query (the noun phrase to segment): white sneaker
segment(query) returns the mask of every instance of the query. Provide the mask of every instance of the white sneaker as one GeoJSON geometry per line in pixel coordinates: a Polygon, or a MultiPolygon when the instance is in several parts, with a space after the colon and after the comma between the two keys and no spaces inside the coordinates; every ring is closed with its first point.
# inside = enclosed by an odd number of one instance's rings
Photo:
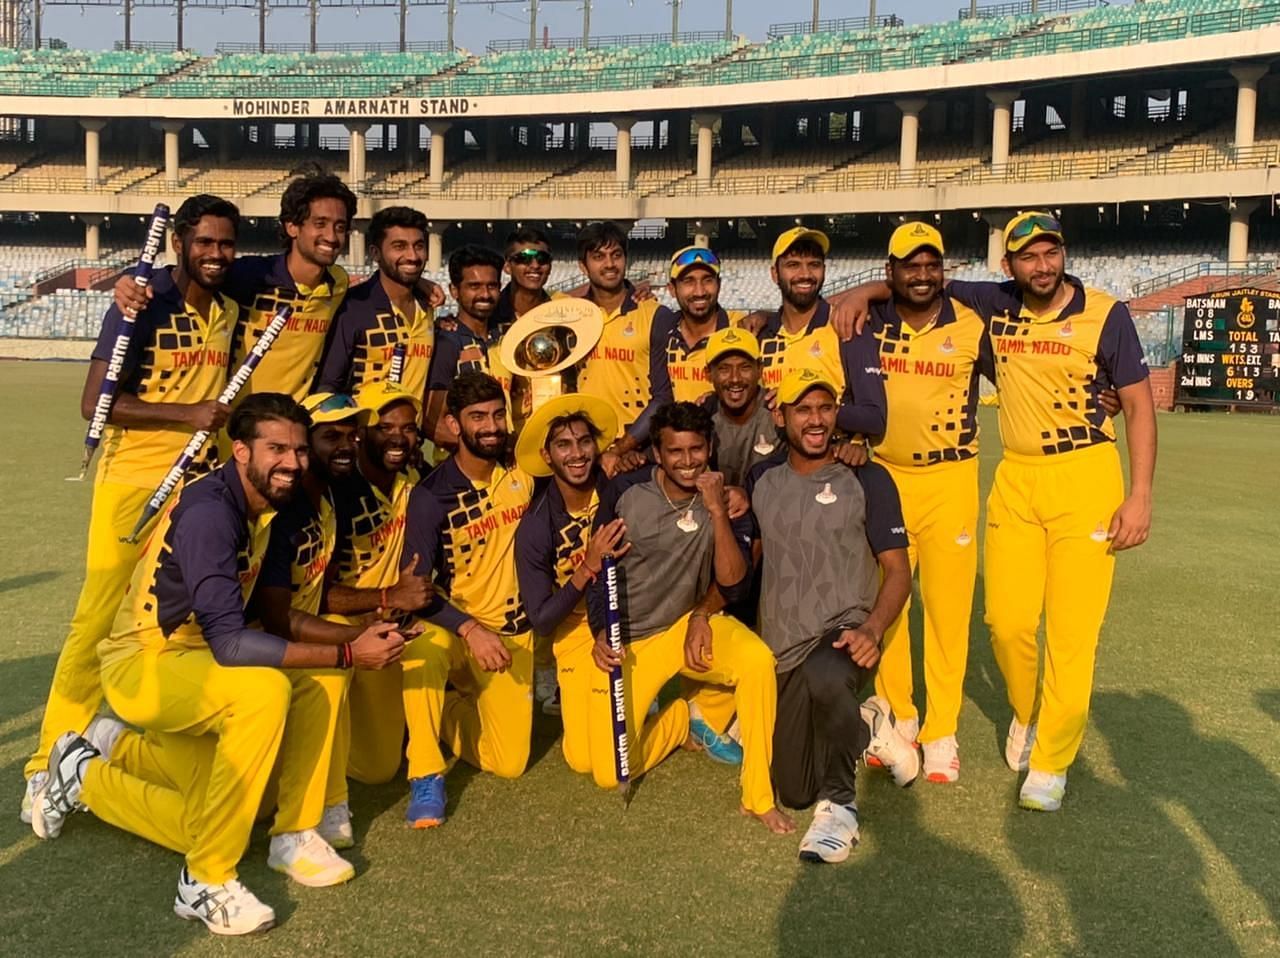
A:
{"type": "Polygon", "coordinates": [[[909,788],[920,774],[920,754],[898,734],[892,723],[888,703],[880,696],[872,696],[861,705],[861,713],[871,732],[871,740],[866,750],[866,754],[877,759],[891,774],[896,785],[909,788]]]}
{"type": "Polygon", "coordinates": [[[33,795],[32,819],[31,824],[36,835],[42,839],[57,838],[67,816],[77,810],[85,766],[89,760],[99,757],[98,751],[84,738],[74,732],[67,732],[58,738],[50,754],[48,776],[40,790],[33,795]]]}
{"type": "Polygon", "coordinates": [[[1029,767],[1029,760],[1036,733],[1036,727],[1034,723],[1026,726],[1020,724],[1015,716],[1011,721],[1007,735],[1005,749],[1005,760],[1010,769],[1016,772],[1027,771],[1029,767]]]}
{"type": "Polygon", "coordinates": [[[127,726],[114,717],[103,715],[99,715],[92,720],[83,735],[98,751],[104,759],[109,760],[116,742],[121,734],[126,730],[127,726]]]}
{"type": "Polygon", "coordinates": [[[313,829],[280,834],[270,838],[268,865],[274,870],[285,874],[300,884],[310,887],[326,887],[350,881],[355,875],[354,867],[335,852],[333,848],[313,829]]]}
{"type": "Polygon", "coordinates": [[[558,688],[557,671],[554,667],[535,668],[534,685],[535,700],[540,704],[550,700],[558,688]]]}
{"type": "Polygon", "coordinates": [[[185,920],[199,920],[214,934],[232,936],[268,930],[275,925],[275,913],[271,907],[263,903],[237,880],[233,879],[223,884],[213,885],[198,881],[191,877],[184,865],[180,875],[174,905],[174,913],[185,920]]]}
{"type": "MultiPolygon", "coordinates": [[[[920,723],[918,715],[907,719],[900,719],[896,715],[890,717],[898,733],[906,742],[914,747],[918,747],[915,743],[919,733],[920,723]]],[[[868,754],[864,758],[868,766],[878,768],[883,767],[883,763],[875,756],[868,754]]]]}
{"type": "Polygon", "coordinates": [[[928,781],[938,783],[952,783],[958,780],[960,765],[958,754],[958,744],[954,735],[922,744],[924,773],[928,781]]]}
{"type": "Polygon", "coordinates": [[[334,849],[348,849],[354,847],[354,836],[348,802],[342,802],[325,808],[322,819],[316,830],[322,839],[334,849]]]}
{"type": "Polygon", "coordinates": [[[1021,788],[1018,805],[1025,809],[1048,812],[1060,810],[1065,791],[1066,781],[1066,774],[1056,774],[1030,770],[1021,788]]]}
{"type": "Polygon", "coordinates": [[[24,792],[20,807],[20,820],[25,824],[31,824],[34,799],[35,794],[41,790],[48,778],[48,773],[44,771],[39,771],[26,781],[24,792]]]}
{"type": "Polygon", "coordinates": [[[801,861],[820,863],[836,863],[845,861],[859,840],[859,829],[855,805],[841,805],[823,799],[816,805],[813,819],[800,845],[799,857],[801,861]]]}

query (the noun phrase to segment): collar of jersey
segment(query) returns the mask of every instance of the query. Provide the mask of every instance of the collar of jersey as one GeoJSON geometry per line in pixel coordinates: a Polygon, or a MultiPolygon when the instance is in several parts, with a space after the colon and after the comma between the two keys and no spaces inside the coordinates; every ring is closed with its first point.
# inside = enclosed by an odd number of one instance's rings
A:
{"type": "Polygon", "coordinates": [[[956,322],[954,303],[949,296],[942,294],[940,311],[930,325],[919,331],[914,330],[904,322],[898,314],[891,299],[874,305],[872,315],[882,329],[891,326],[900,327],[900,336],[917,337],[956,322]]]}
{"type": "MultiPolygon", "coordinates": [[[[379,313],[393,313],[395,309],[380,279],[380,271],[376,272],[365,282],[371,284],[368,300],[371,306],[379,313]]],[[[425,312],[429,309],[425,300],[425,294],[416,286],[413,291],[414,298],[420,308],[425,312]]],[[[348,300],[354,304],[355,300],[348,295],[348,300]]]]}
{"type": "MultiPolygon", "coordinates": [[[[171,313],[182,311],[194,312],[184,300],[173,278],[174,267],[170,266],[155,271],[152,276],[151,287],[154,293],[154,301],[165,305],[171,313]]],[[[221,293],[215,291],[211,294],[215,305],[220,309],[224,308],[224,302],[221,293]]]]}
{"type": "MultiPolygon", "coordinates": [[[[546,492],[552,520],[558,526],[562,525],[568,519],[573,517],[566,505],[558,485],[552,476],[548,481],[548,487],[546,492]]],[[[595,485],[593,491],[593,503],[598,503],[601,493],[609,481],[602,471],[597,467],[595,471],[595,485]]]]}
{"type": "Polygon", "coordinates": [[[293,278],[287,268],[287,252],[278,254],[273,258],[271,267],[267,276],[267,282],[276,289],[293,291],[302,297],[309,297],[318,295],[329,296],[337,281],[335,274],[330,269],[326,268],[323,281],[319,285],[312,287],[301,286],[293,278]]]}
{"type": "MultiPolygon", "coordinates": [[[[627,291],[621,305],[618,310],[605,316],[605,324],[638,308],[639,304],[634,300],[633,295],[635,287],[630,281],[624,279],[624,287],[627,291]]],[[[587,291],[583,294],[583,298],[595,303],[589,285],[587,291]]]]}
{"type": "Polygon", "coordinates": [[[830,304],[825,298],[820,296],[817,302],[817,307],[806,328],[799,334],[788,333],[783,326],[781,308],[769,314],[760,333],[760,338],[778,337],[788,342],[794,342],[828,324],[830,313],[830,304]]]}
{"type": "Polygon", "coordinates": [[[1065,320],[1084,311],[1086,295],[1082,280],[1068,273],[1063,280],[1072,287],[1073,291],[1072,297],[1058,314],[1050,316],[1038,315],[1022,307],[1018,316],[1034,324],[1047,324],[1065,320]]]}
{"type": "MultiPolygon", "coordinates": [[[[682,310],[672,313],[675,320],[668,334],[669,343],[674,343],[686,356],[701,349],[705,348],[710,335],[703,337],[690,347],[681,329],[683,317],[682,310]]],[[[716,314],[716,324],[714,332],[727,328],[731,325],[729,318],[725,309],[721,307],[716,314]]]]}

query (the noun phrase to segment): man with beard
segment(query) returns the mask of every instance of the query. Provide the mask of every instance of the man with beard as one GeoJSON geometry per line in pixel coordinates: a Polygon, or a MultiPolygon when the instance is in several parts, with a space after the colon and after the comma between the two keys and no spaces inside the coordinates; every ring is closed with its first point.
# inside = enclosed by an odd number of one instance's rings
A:
{"type": "MultiPolygon", "coordinates": [[[[379,617],[398,618],[426,606],[431,595],[429,573],[416,573],[416,557],[404,551],[406,520],[411,492],[420,477],[413,465],[419,443],[420,400],[391,382],[368,383],[354,399],[360,408],[369,411],[370,422],[361,429],[357,472],[332,482],[337,520],[336,543],[325,602],[327,610],[339,623],[360,624],[379,617]]],[[[442,766],[435,732],[428,729],[420,698],[412,693],[423,655],[431,655],[430,643],[420,635],[407,644],[400,669],[359,676],[353,681],[348,699],[350,736],[340,734],[333,757],[349,776],[366,784],[380,784],[396,776],[404,753],[408,758],[411,796],[406,819],[416,827],[428,827],[444,821],[442,766]],[[406,720],[409,728],[408,749],[404,752],[406,720]]]]}
{"type": "MultiPolygon", "coordinates": [[[[300,401],[309,391],[316,376],[332,322],[349,287],[348,273],[336,263],[344,248],[356,209],[356,197],[340,179],[315,167],[294,178],[282,193],[278,230],[284,252],[275,255],[240,257],[229,270],[224,292],[241,306],[240,320],[233,335],[231,367],[238,369],[282,304],[293,307],[293,316],[238,396],[237,403],[258,391],[281,391],[300,401]]],[[[116,305],[128,316],[143,308],[152,291],[139,289],[128,276],[117,280],[114,291],[116,305]]],[[[436,284],[422,280],[432,308],[443,302],[443,292],[436,284]]]]}
{"type": "Polygon", "coordinates": [[[406,350],[400,382],[405,390],[423,399],[435,337],[433,309],[420,282],[426,264],[427,220],[423,213],[405,206],[384,208],[373,215],[369,228],[369,250],[379,270],[372,276],[349,290],[334,321],[334,326],[316,384],[316,391],[355,394],[366,383],[386,379],[395,346],[403,344],[406,350]]]}
{"type": "MultiPolygon", "coordinates": [[[[188,198],[173,216],[175,267],[155,271],[152,280],[153,297],[137,317],[101,446],[88,530],[85,577],[69,631],[56,665],[37,746],[24,771],[27,784],[21,807],[22,821],[31,822],[31,795],[43,782],[49,751],[57,735],[70,728],[83,733],[98,710],[102,696],[96,647],[108,632],[143,547],[125,542],[146,502],[196,430],[221,428],[231,410],[216,401],[226,382],[227,359],[238,307],[219,292],[234,258],[240,214],[234,205],[210,194],[188,198]]],[[[82,392],[81,412],[91,419],[123,316],[114,305],[107,311],[82,392]]],[[[196,471],[208,470],[211,456],[199,461],[196,471]]]]}
{"type": "Polygon", "coordinates": [[[837,427],[856,442],[874,441],[884,433],[887,418],[884,388],[880,373],[876,339],[866,330],[842,344],[830,324],[832,307],[820,294],[825,280],[825,261],[830,245],[828,237],[820,231],[796,227],[781,234],[774,243],[771,275],[781,294],[782,303],[779,311],[767,315],[757,334],[760,342],[764,388],[772,393],[790,367],[820,368],[842,393],[837,427]]]}
{"type": "Polygon", "coordinates": [[[540,230],[529,227],[521,227],[509,233],[506,238],[503,270],[511,279],[500,293],[492,322],[496,329],[505,332],[520,316],[554,297],[544,290],[550,276],[553,261],[548,237],[540,230]]]}
{"type": "Polygon", "coordinates": [[[702,405],[712,415],[716,438],[715,451],[717,468],[724,475],[726,486],[742,487],[752,466],[774,453],[778,444],[777,429],[761,388],[761,352],[756,338],[745,329],[731,327],[715,332],[709,337],[705,351],[709,379],[714,392],[702,405]]]}
{"type": "Polygon", "coordinates": [[[278,577],[280,570],[263,570],[271,522],[298,490],[307,460],[307,412],[288,396],[264,392],[248,399],[229,418],[233,461],[185,487],[150,539],[108,637],[99,645],[104,693],[114,713],[143,733],[128,732],[110,719],[110,734],[95,736],[101,748],[71,730],[60,737],[51,754],[48,783],[36,794],[32,826],[40,838],[55,838],[80,802],[102,820],[185,855],[173,910],[182,918],[202,921],[214,934],[239,935],[272,927],[275,913],[237,880],[236,873],[288,722],[298,732],[288,740],[297,760],[284,763],[297,774],[280,779],[281,802],[273,824],[268,864],[303,882],[325,884],[348,880],[354,872],[314,833],[320,817],[314,769],[324,758],[328,705],[321,690],[298,669],[381,668],[399,657],[403,639],[387,624],[366,629],[353,643],[292,642],[246,625],[245,603],[261,573],[278,577]]]}
{"type": "MultiPolygon", "coordinates": [[[[1013,712],[1004,759],[1014,771],[1027,770],[1018,804],[1033,811],[1057,811],[1065,794],[1066,774],[1085,735],[1099,633],[1108,603],[1117,552],[1143,544],[1149,532],[1156,439],[1154,408],[1142,347],[1127,307],[1065,272],[1065,237],[1058,219],[1046,212],[1029,211],[1012,218],[1004,230],[1006,284],[948,282],[945,293],[979,313],[987,322],[995,366],[1003,456],[988,499],[984,565],[986,619],[1013,712]],[[1127,423],[1130,488],[1127,496],[1104,393],[1114,387],[1127,423]],[[1036,635],[1042,611],[1046,622],[1043,679],[1036,635]]],[[[868,301],[888,298],[893,292],[884,284],[851,290],[851,315],[864,314],[868,301]]]]}
{"type": "Polygon", "coordinates": [[[579,266],[589,282],[585,297],[600,307],[604,320],[604,330],[598,343],[581,365],[578,374],[578,392],[606,401],[614,411],[621,430],[637,418],[649,402],[650,337],[654,319],[660,305],[655,298],[636,300],[634,288],[626,278],[628,258],[626,232],[613,222],[590,223],[580,231],[577,237],[579,266]]]}
{"type": "MultiPolygon", "coordinates": [[[[633,741],[640,722],[662,687],[675,675],[732,689],[742,735],[741,811],[780,835],[795,830],[792,821],[776,807],[769,773],[776,703],[773,656],[758,637],[733,617],[720,614],[726,603],[742,598],[750,584],[750,516],[730,520],[723,476],[708,469],[714,429],[708,413],[693,403],[673,403],[659,409],[653,418],[652,442],[658,464],[619,475],[604,489],[595,523],[606,528],[617,519],[623,520],[627,545],[614,551],[618,561],[625,649],[621,658],[610,649],[605,637],[605,585],[598,579],[587,593],[589,621],[595,640],[593,659],[603,674],[621,663],[627,691],[628,741],[633,741]]],[[[691,740],[715,758],[724,738],[696,716],[690,719],[691,740]]],[[[598,783],[607,773],[592,766],[598,783]]]]}
{"type": "MultiPolygon", "coordinates": [[[[418,563],[412,571],[428,576],[434,569],[436,596],[424,616],[438,628],[425,634],[442,654],[424,659],[422,668],[414,670],[415,691],[427,705],[432,742],[444,741],[454,755],[476,768],[508,779],[522,775],[529,760],[532,724],[533,635],[521,598],[516,575],[515,544],[516,530],[533,494],[533,477],[510,463],[505,393],[499,381],[476,369],[461,372],[447,391],[444,424],[457,450],[411,492],[405,546],[418,563]]],[[[440,811],[443,817],[444,795],[441,782],[440,811]]]]}
{"type": "Polygon", "coordinates": [[[516,378],[503,366],[500,354],[501,332],[495,321],[503,262],[502,256],[489,249],[467,244],[456,251],[449,258],[450,290],[457,303],[457,315],[446,324],[438,325],[436,347],[428,379],[428,390],[425,421],[428,436],[436,445],[451,449],[456,447],[456,436],[445,422],[447,391],[457,376],[468,370],[485,372],[500,382],[508,399],[508,412],[516,412],[515,421],[522,421],[527,413],[520,403],[531,398],[527,391],[518,390],[516,378]]]}
{"type": "Polygon", "coordinates": [[[851,469],[836,460],[833,445],[839,390],[821,371],[801,367],[789,371],[779,387],[775,422],[786,431],[787,459],[759,464],[751,474],[750,487],[762,550],[761,636],[777,658],[777,722],[774,737],[773,777],[782,803],[796,809],[817,802],[814,818],[800,846],[801,861],[842,862],[859,839],[853,780],[857,759],[865,751],[881,759],[901,786],[910,785],[919,773],[919,756],[893,729],[887,705],[873,698],[859,708],[857,696],[878,662],[884,631],[901,611],[910,589],[910,570],[899,500],[886,470],[872,463],[851,469]]]}

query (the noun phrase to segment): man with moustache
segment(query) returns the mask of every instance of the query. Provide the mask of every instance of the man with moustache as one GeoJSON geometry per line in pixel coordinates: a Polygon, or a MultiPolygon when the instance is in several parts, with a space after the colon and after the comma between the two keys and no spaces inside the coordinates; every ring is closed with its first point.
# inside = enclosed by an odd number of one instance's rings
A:
{"type": "Polygon", "coordinates": [[[405,390],[425,400],[426,383],[435,338],[434,311],[420,282],[426,263],[427,221],[422,212],[403,206],[382,209],[373,215],[368,232],[370,253],[378,268],[376,274],[350,288],[339,310],[316,384],[318,392],[354,394],[366,383],[386,378],[395,346],[403,344],[406,351],[400,381],[405,390]]]}
{"type": "Polygon", "coordinates": [[[39,838],[57,838],[69,814],[81,803],[102,820],[185,855],[173,908],[180,918],[202,921],[215,935],[241,935],[272,927],[275,913],[237,880],[237,864],[244,853],[277,753],[291,774],[282,776],[268,863],[307,884],[332,884],[350,879],[354,871],[316,835],[324,777],[313,772],[323,761],[332,722],[325,696],[303,669],[382,668],[399,657],[403,640],[388,624],[365,629],[356,640],[292,642],[247,625],[244,606],[261,574],[279,574],[264,567],[271,522],[299,489],[308,454],[306,411],[285,394],[259,393],[240,405],[228,420],[234,458],[209,475],[185,486],[150,538],[109,636],[99,645],[104,693],[114,713],[144,734],[125,730],[116,722],[99,747],[72,730],[60,736],[50,756],[49,781],[35,797],[32,826],[39,838]],[[286,722],[295,732],[286,741],[286,722]]]}
{"type": "Polygon", "coordinates": [[[433,741],[444,740],[453,754],[474,767],[508,779],[522,775],[529,760],[532,727],[533,635],[521,598],[516,572],[515,543],[517,528],[533,494],[533,478],[509,459],[506,393],[496,378],[478,370],[461,371],[447,391],[444,424],[457,450],[413,490],[409,502],[405,549],[418,561],[412,571],[422,575],[435,574],[435,598],[424,615],[437,628],[427,634],[444,656],[427,658],[416,671],[433,741]]]}
{"type": "Polygon", "coordinates": [[[709,380],[714,391],[702,404],[714,421],[716,440],[715,451],[717,468],[724,475],[726,486],[744,487],[747,474],[754,465],[773,454],[778,445],[777,428],[761,387],[761,352],[756,338],[746,329],[730,327],[716,332],[709,337],[705,351],[709,380]]]}
{"type": "MultiPolygon", "coordinates": [[[[27,782],[21,805],[21,820],[31,821],[31,796],[43,783],[49,752],[57,735],[68,729],[84,732],[103,699],[96,646],[107,634],[143,547],[125,542],[150,496],[196,430],[219,430],[231,410],[216,400],[225,385],[231,338],[237,319],[237,305],[220,292],[234,260],[240,216],[234,204],[204,193],[185,200],[172,219],[174,267],[154,271],[151,286],[153,294],[137,317],[101,445],[88,528],[85,576],[70,628],[56,664],[37,745],[23,772],[27,782]]],[[[82,416],[92,418],[122,319],[118,306],[107,310],[80,398],[82,416]]],[[[197,462],[194,472],[206,472],[214,458],[211,453],[197,462]]]]}
{"type": "MultiPolygon", "coordinates": [[[[410,495],[420,476],[413,464],[420,440],[421,403],[418,397],[385,380],[367,384],[355,398],[357,406],[369,412],[370,422],[361,429],[356,472],[331,482],[337,520],[336,544],[325,602],[327,612],[343,624],[361,624],[379,617],[397,619],[427,606],[431,593],[429,573],[415,570],[416,556],[404,549],[410,495]]],[[[395,777],[404,755],[408,757],[410,798],[405,818],[411,826],[426,828],[444,821],[442,764],[439,759],[438,737],[416,690],[423,657],[433,654],[428,638],[419,634],[406,645],[400,668],[354,678],[348,699],[350,737],[339,734],[333,759],[350,777],[367,784],[385,783],[395,777]],[[408,745],[404,750],[406,722],[409,730],[408,745]]]]}
{"type": "Polygon", "coordinates": [[[508,408],[517,423],[527,414],[520,404],[532,398],[524,390],[515,396],[516,378],[503,366],[500,353],[501,332],[495,321],[503,265],[503,258],[491,249],[467,244],[455,251],[449,258],[450,290],[457,303],[457,314],[448,324],[438,324],[435,352],[429,374],[425,419],[428,438],[434,443],[447,449],[455,448],[457,437],[446,424],[446,396],[451,384],[460,373],[469,370],[485,372],[499,381],[508,399],[508,408]]]}
{"type": "Polygon", "coordinates": [[[801,809],[817,802],[814,818],[800,846],[801,861],[840,862],[859,841],[853,781],[857,760],[864,751],[881,759],[901,786],[911,785],[919,773],[919,755],[893,731],[887,704],[873,698],[859,708],[857,696],[877,664],[884,632],[900,612],[910,590],[911,576],[899,500],[891,479],[883,468],[872,463],[851,469],[836,460],[833,446],[839,389],[818,369],[791,369],[779,386],[775,422],[786,431],[787,456],[757,465],[749,482],[761,547],[763,578],[759,616],[762,637],[777,659],[777,720],[773,743],[773,778],[783,805],[801,809]]]}
{"type": "Polygon", "coordinates": [[[506,235],[503,271],[511,278],[499,295],[493,319],[494,327],[504,332],[520,317],[533,308],[551,300],[555,294],[548,294],[545,288],[550,276],[553,262],[549,240],[545,233],[533,227],[520,227],[506,235]]]}
{"type": "Polygon", "coordinates": [[[618,224],[606,221],[587,224],[579,233],[577,240],[579,266],[589,283],[584,297],[598,305],[605,321],[600,341],[578,368],[578,392],[606,401],[613,409],[621,430],[637,418],[649,402],[650,337],[654,319],[660,306],[655,298],[636,300],[636,290],[626,278],[628,259],[627,234],[618,224]]]}

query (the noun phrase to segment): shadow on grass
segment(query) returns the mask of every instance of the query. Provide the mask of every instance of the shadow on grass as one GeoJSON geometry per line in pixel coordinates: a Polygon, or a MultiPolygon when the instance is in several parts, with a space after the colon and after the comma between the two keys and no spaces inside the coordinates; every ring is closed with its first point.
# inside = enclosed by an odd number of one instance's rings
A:
{"type": "Polygon", "coordinates": [[[1256,705],[1274,720],[1280,724],[1280,689],[1258,690],[1255,694],[1256,705]]]}
{"type": "Polygon", "coordinates": [[[0,579],[0,593],[22,589],[41,584],[58,578],[63,574],[59,571],[49,570],[0,579]]]}

